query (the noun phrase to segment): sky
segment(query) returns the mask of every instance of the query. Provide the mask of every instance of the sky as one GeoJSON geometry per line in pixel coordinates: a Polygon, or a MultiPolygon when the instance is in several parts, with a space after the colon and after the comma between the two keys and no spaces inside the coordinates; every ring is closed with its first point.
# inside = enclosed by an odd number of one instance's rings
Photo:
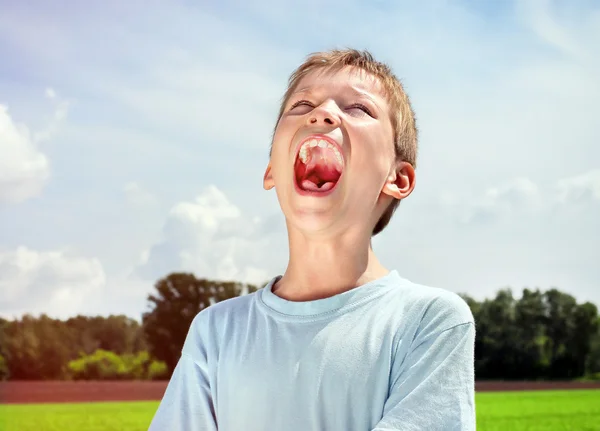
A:
{"type": "Polygon", "coordinates": [[[29,313],[63,318],[78,314],[125,314],[139,319],[157,280],[175,271],[191,271],[196,277],[262,283],[285,271],[287,252],[286,227],[274,192],[261,189],[272,130],[289,75],[310,52],[343,47],[366,49],[391,66],[411,97],[420,133],[416,191],[400,206],[389,227],[374,240],[374,249],[384,264],[412,281],[470,295],[479,300],[493,297],[499,289],[510,286],[518,297],[523,288],[558,289],[600,305],[600,1],[429,1],[354,0],[323,2],[162,1],[18,2],[0,0],[0,315],[10,318],[29,313]]]}

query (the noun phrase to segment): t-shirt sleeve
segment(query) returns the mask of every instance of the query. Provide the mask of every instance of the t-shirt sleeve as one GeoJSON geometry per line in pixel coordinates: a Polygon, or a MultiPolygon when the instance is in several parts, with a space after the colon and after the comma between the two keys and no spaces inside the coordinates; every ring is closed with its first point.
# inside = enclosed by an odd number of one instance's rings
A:
{"type": "Polygon", "coordinates": [[[180,431],[217,431],[217,427],[214,408],[209,381],[209,369],[206,352],[206,347],[196,335],[193,323],[185,343],[181,357],[170,380],[162,400],[149,427],[149,431],[175,430],[180,431]]]}
{"type": "Polygon", "coordinates": [[[450,301],[440,301],[424,319],[421,328],[406,355],[397,356],[393,365],[388,398],[385,404],[382,418],[372,431],[474,431],[476,427],[474,393],[474,358],[475,326],[468,306],[457,296],[450,301]]]}

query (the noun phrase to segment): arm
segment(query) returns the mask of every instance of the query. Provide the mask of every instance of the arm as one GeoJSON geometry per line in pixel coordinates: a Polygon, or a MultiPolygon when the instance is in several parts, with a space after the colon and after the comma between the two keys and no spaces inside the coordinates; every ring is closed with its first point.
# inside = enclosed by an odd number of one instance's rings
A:
{"type": "Polygon", "coordinates": [[[209,369],[206,351],[206,347],[197,335],[198,331],[194,331],[195,323],[193,323],[186,340],[181,357],[168,384],[166,391],[150,426],[149,431],[175,430],[180,431],[217,431],[216,417],[209,382],[209,369]]]}
{"type": "Polygon", "coordinates": [[[474,378],[474,351],[475,331],[474,322],[467,322],[427,334],[423,337],[417,336],[414,345],[405,357],[396,360],[402,364],[393,364],[392,371],[390,392],[386,402],[383,417],[372,431],[411,431],[415,430],[440,431],[475,431],[474,378]]]}
{"type": "Polygon", "coordinates": [[[468,306],[459,302],[459,308],[449,307],[441,307],[440,312],[430,319],[425,319],[422,330],[417,334],[407,353],[396,357],[392,366],[389,394],[384,407],[383,417],[372,431],[475,431],[475,326],[468,306]]]}

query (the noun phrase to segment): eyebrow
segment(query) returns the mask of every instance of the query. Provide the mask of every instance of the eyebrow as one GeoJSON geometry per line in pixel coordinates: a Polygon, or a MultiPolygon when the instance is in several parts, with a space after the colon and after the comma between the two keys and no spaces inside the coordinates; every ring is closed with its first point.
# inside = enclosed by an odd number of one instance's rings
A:
{"type": "Polygon", "coordinates": [[[369,100],[370,101],[378,108],[379,108],[379,106],[375,100],[368,92],[355,87],[350,87],[351,90],[354,94],[356,96],[362,97],[369,100]]]}
{"type": "MultiPolygon", "coordinates": [[[[349,89],[354,95],[368,100],[378,109],[382,109],[379,105],[371,95],[366,91],[360,89],[354,86],[349,87],[349,89]]],[[[290,96],[293,96],[299,94],[304,93],[312,95],[314,92],[311,87],[303,87],[293,92],[290,96]]]]}

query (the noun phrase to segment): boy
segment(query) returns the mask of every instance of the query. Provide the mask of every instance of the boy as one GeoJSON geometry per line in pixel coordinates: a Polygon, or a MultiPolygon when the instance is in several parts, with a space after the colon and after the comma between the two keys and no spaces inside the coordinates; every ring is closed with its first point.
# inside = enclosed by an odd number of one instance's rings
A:
{"type": "Polygon", "coordinates": [[[291,76],[273,136],[270,159],[264,177],[264,188],[275,189],[286,220],[289,240],[289,263],[283,276],[277,277],[256,293],[220,302],[199,313],[191,326],[180,358],[150,430],[263,431],[474,430],[474,322],[469,308],[459,296],[448,291],[417,285],[384,268],[371,249],[371,237],[384,229],[401,199],[408,197],[414,188],[417,136],[414,115],[406,93],[388,67],[375,61],[369,53],[349,50],[313,54],[291,76]]]}

